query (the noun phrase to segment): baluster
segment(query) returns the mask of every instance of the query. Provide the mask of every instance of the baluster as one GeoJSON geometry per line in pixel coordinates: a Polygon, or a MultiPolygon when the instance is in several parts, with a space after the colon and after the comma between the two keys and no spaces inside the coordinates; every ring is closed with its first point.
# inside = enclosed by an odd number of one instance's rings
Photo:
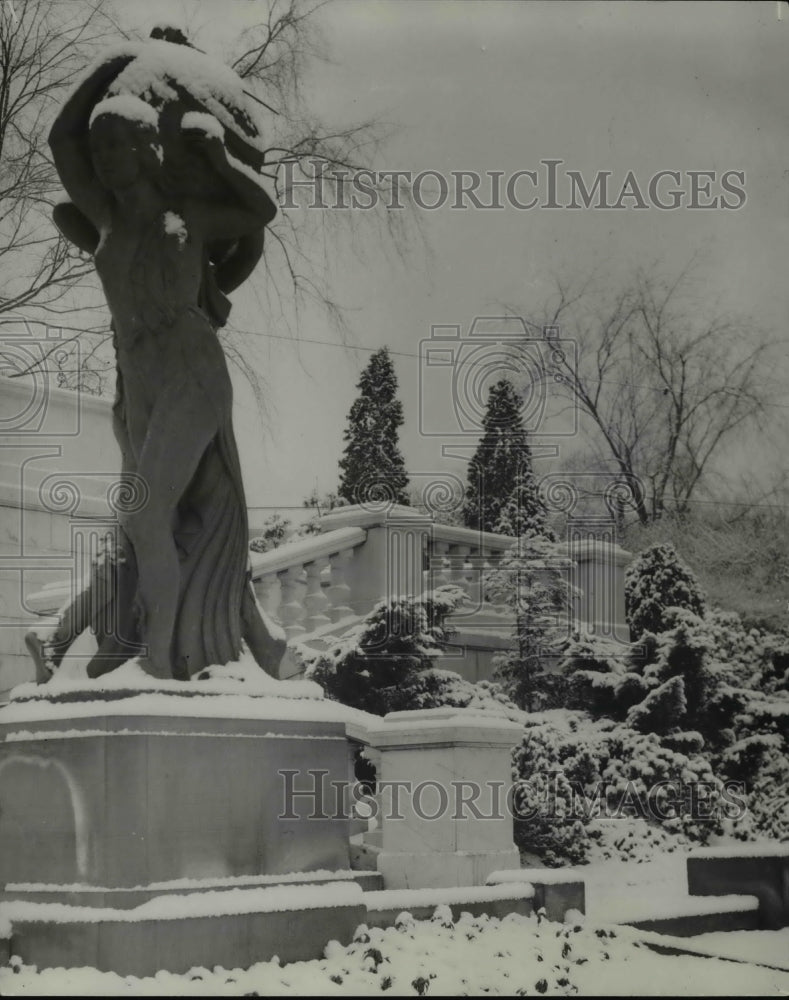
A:
{"type": "Polygon", "coordinates": [[[466,560],[470,552],[470,547],[466,545],[451,545],[449,552],[450,574],[450,582],[462,588],[465,593],[468,594],[468,582],[466,578],[467,571],[465,566],[466,560]]]}
{"type": "Polygon", "coordinates": [[[329,558],[331,584],[328,589],[328,596],[330,604],[328,613],[332,623],[354,614],[350,605],[351,589],[347,581],[348,572],[353,553],[353,549],[347,549],[333,554],[329,558]]]}
{"type": "Polygon", "coordinates": [[[281,587],[281,599],[279,609],[280,619],[289,641],[307,632],[303,623],[306,612],[302,599],[303,577],[303,566],[297,565],[277,573],[281,587]]]}
{"type": "Polygon", "coordinates": [[[306,619],[307,630],[312,632],[332,622],[327,613],[331,604],[323,591],[322,582],[323,570],[330,564],[327,558],[321,558],[306,564],[306,593],[304,599],[304,604],[307,612],[306,619]]]}
{"type": "Polygon", "coordinates": [[[478,551],[470,555],[469,564],[465,571],[465,588],[469,598],[469,602],[468,610],[472,613],[481,609],[482,601],[482,584],[481,580],[483,572],[483,561],[478,551]]]}
{"type": "Polygon", "coordinates": [[[450,547],[447,542],[433,541],[430,557],[429,582],[429,587],[432,589],[447,585],[451,582],[449,571],[449,564],[448,555],[450,547]]]}
{"type": "MultiPolygon", "coordinates": [[[[485,567],[484,571],[485,575],[496,571],[499,567],[503,554],[501,551],[485,549],[483,553],[485,557],[485,567]]],[[[508,610],[507,606],[503,601],[501,595],[489,596],[486,592],[485,600],[491,610],[500,614],[505,614],[508,610]]]]}
{"type": "Polygon", "coordinates": [[[254,582],[254,589],[257,600],[264,612],[273,618],[279,621],[279,613],[280,591],[279,582],[275,573],[269,573],[254,582]]]}

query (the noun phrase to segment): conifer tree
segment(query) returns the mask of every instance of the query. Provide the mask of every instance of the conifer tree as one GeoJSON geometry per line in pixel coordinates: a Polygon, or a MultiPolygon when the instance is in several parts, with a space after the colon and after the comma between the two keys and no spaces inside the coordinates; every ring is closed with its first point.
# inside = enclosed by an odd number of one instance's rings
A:
{"type": "Polygon", "coordinates": [[[673,627],[673,619],[667,612],[669,608],[683,608],[702,618],[706,612],[706,600],[698,581],[692,571],[682,563],[674,547],[666,543],[653,545],[644,551],[629,567],[625,576],[626,613],[633,641],[637,641],[645,631],[657,634],[673,627]]]}
{"type": "Polygon", "coordinates": [[[403,457],[398,446],[398,429],[404,422],[402,404],[396,397],[397,379],[388,349],[384,347],[372,355],[357,384],[360,394],[351,407],[344,439],[346,443],[343,456],[339,463],[341,473],[338,495],[350,504],[355,504],[391,498],[398,504],[408,505],[408,478],[403,457]]]}
{"type": "Polygon", "coordinates": [[[531,465],[531,452],[527,445],[521,456],[512,492],[501,509],[499,517],[494,527],[496,533],[515,536],[521,539],[544,537],[551,541],[556,541],[556,535],[547,522],[548,512],[539,491],[538,484],[531,465]]]}
{"type": "Polygon", "coordinates": [[[531,468],[531,454],[521,416],[522,400],[508,380],[502,379],[491,388],[483,424],[483,436],[469,464],[468,481],[463,509],[463,519],[467,527],[488,531],[498,531],[501,517],[516,492],[508,513],[509,533],[514,533],[536,514],[536,503],[540,502],[531,468]]]}

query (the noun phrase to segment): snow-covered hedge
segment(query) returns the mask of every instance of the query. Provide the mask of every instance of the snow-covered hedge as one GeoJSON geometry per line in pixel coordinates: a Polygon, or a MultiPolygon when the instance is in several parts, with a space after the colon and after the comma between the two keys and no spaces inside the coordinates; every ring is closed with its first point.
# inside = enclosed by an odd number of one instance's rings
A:
{"type": "Polygon", "coordinates": [[[706,842],[712,833],[722,832],[721,819],[730,810],[722,782],[714,775],[707,759],[697,752],[683,753],[666,745],[657,734],[636,732],[629,727],[610,720],[593,721],[583,712],[551,711],[528,719],[524,738],[513,754],[513,773],[517,783],[516,841],[522,850],[537,854],[549,865],[586,862],[601,834],[596,819],[640,819],[661,831],[657,839],[666,846],[706,842]],[[712,818],[699,819],[700,810],[687,807],[691,788],[704,790],[706,804],[703,812],[712,818]]]}

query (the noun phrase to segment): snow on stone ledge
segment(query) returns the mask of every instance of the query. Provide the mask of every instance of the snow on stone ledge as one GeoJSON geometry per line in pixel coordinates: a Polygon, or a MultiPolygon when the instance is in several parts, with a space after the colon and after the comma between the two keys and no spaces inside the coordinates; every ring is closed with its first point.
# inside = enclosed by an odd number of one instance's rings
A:
{"type": "Polygon", "coordinates": [[[694,849],[687,857],[694,859],[735,858],[789,857],[789,843],[779,843],[772,842],[758,842],[742,844],[724,845],[694,849]]]}
{"type": "Polygon", "coordinates": [[[14,724],[113,716],[140,716],[210,718],[273,719],[280,721],[349,722],[368,727],[375,717],[324,698],[321,686],[309,681],[281,681],[271,677],[259,668],[251,656],[244,656],[240,661],[207,668],[207,679],[190,681],[162,680],[147,675],[136,660],[131,660],[95,681],[59,679],[57,674],[46,684],[25,683],[12,689],[9,703],[0,709],[0,724],[14,724]]]}
{"type": "Polygon", "coordinates": [[[11,690],[11,702],[51,701],[62,695],[103,692],[122,692],[172,694],[185,696],[225,694],[236,695],[244,693],[260,697],[323,700],[324,693],[320,685],[310,681],[282,681],[272,677],[259,667],[252,656],[246,650],[239,659],[223,665],[212,665],[199,672],[199,680],[184,681],[156,678],[145,672],[138,659],[129,660],[114,670],[94,680],[76,680],[60,676],[57,671],[47,684],[24,683],[11,690]]]}
{"type": "Polygon", "coordinates": [[[85,883],[52,883],[8,882],[5,887],[6,892],[71,892],[111,894],[139,891],[164,892],[218,889],[225,888],[250,888],[297,884],[305,882],[311,884],[321,882],[344,883],[353,882],[359,873],[350,869],[331,870],[327,869],[297,871],[281,874],[249,875],[203,878],[181,878],[131,886],[114,887],[93,885],[85,883]]]}
{"type": "Polygon", "coordinates": [[[496,871],[490,874],[486,880],[486,885],[518,884],[517,883],[559,884],[584,882],[583,874],[571,869],[522,868],[516,869],[496,871]]]}
{"type": "Polygon", "coordinates": [[[389,910],[406,910],[411,908],[434,907],[440,905],[462,905],[466,903],[483,903],[516,899],[532,899],[534,895],[533,886],[521,883],[516,885],[478,886],[467,886],[439,888],[397,889],[364,892],[364,901],[368,911],[389,910]]]}
{"type": "Polygon", "coordinates": [[[692,896],[665,898],[648,898],[637,900],[624,899],[610,902],[605,911],[605,922],[630,923],[669,919],[727,912],[744,912],[758,910],[759,902],[756,896],[743,894],[708,896],[692,896]]]}
{"type": "Polygon", "coordinates": [[[266,913],[360,905],[364,902],[362,888],[353,882],[327,885],[281,886],[267,888],[235,889],[156,897],[131,910],[102,907],[84,907],[58,903],[12,901],[2,905],[2,919],[13,924],[20,922],[48,922],[61,924],[118,922],[133,923],[144,921],[187,919],[258,913],[266,913]]]}

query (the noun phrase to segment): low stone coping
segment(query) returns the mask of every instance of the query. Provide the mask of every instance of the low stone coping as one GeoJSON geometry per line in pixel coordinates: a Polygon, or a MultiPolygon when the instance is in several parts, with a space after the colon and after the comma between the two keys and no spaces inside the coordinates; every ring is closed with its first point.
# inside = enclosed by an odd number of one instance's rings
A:
{"type": "Polygon", "coordinates": [[[373,911],[397,910],[402,911],[442,905],[457,906],[464,904],[486,903],[513,899],[522,900],[534,899],[534,888],[530,885],[521,884],[504,886],[468,886],[433,888],[403,889],[394,889],[365,892],[363,898],[368,910],[373,911]]]}
{"type": "Polygon", "coordinates": [[[702,859],[706,860],[732,858],[785,858],[789,859],[789,843],[769,844],[749,843],[735,846],[729,845],[695,849],[688,854],[688,859],[702,859]]]}
{"type": "Polygon", "coordinates": [[[523,729],[522,725],[494,713],[460,709],[428,709],[398,713],[389,713],[379,724],[349,722],[347,731],[349,736],[382,749],[413,749],[444,746],[511,747],[521,739],[523,729]]]}
{"type": "Polygon", "coordinates": [[[3,905],[4,918],[11,923],[51,922],[60,924],[121,922],[128,923],[155,920],[179,920],[240,914],[266,913],[351,906],[361,904],[365,895],[359,885],[350,881],[325,885],[284,885],[269,887],[188,892],[184,894],[158,896],[132,909],[77,906],[61,903],[14,900],[3,905]]]}
{"type": "Polygon", "coordinates": [[[569,871],[562,869],[525,868],[518,869],[495,871],[486,878],[486,885],[496,885],[514,883],[537,883],[546,885],[565,884],[576,884],[584,882],[583,875],[575,871],[569,871]]]}

